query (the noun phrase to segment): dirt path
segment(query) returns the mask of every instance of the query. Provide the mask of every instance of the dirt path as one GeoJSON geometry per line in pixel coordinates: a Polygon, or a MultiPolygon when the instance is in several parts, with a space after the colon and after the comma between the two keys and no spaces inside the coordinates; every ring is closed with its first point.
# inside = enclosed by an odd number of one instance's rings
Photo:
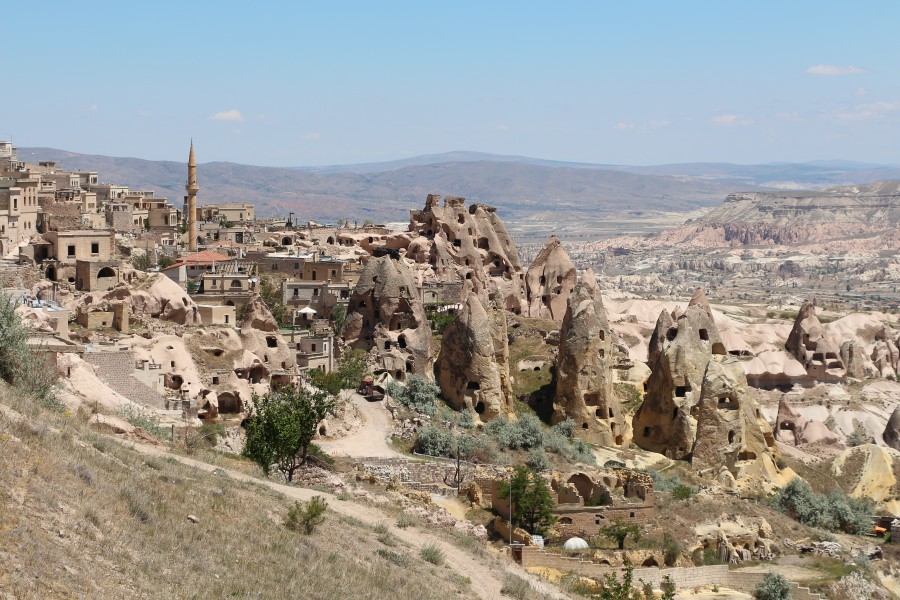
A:
{"type": "Polygon", "coordinates": [[[361,427],[348,436],[335,440],[317,440],[316,444],[326,452],[334,456],[369,457],[399,457],[403,455],[393,448],[387,440],[392,430],[392,419],[383,402],[370,402],[357,393],[352,393],[349,400],[354,403],[359,411],[363,423],[361,427]]]}
{"type": "Polygon", "coordinates": [[[279,492],[289,499],[306,501],[317,495],[326,499],[330,509],[339,514],[356,518],[371,526],[380,523],[386,524],[392,534],[414,549],[419,550],[423,545],[432,544],[437,546],[445,553],[445,564],[461,576],[470,578],[472,591],[485,600],[509,599],[500,593],[505,575],[510,572],[528,580],[534,588],[560,600],[569,600],[569,597],[560,593],[547,583],[527,573],[520,567],[503,559],[486,559],[483,563],[467,552],[446,541],[439,530],[433,531],[423,528],[398,528],[392,524],[393,518],[386,515],[377,508],[339,499],[333,495],[316,490],[291,486],[257,478],[238,471],[223,468],[190,458],[170,453],[162,448],[112,438],[144,455],[169,458],[206,472],[223,472],[235,480],[255,483],[279,492]]]}

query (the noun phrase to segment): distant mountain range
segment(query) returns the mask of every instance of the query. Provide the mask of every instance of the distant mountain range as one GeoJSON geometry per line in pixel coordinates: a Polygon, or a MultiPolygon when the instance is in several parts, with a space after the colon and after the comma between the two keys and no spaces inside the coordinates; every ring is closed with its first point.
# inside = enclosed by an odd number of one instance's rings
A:
{"type": "MultiPolygon", "coordinates": [[[[464,196],[470,201],[496,205],[505,221],[538,221],[550,229],[563,222],[574,224],[645,213],[680,213],[720,204],[728,193],[779,188],[811,188],[867,182],[882,179],[900,179],[900,167],[832,161],[801,164],[734,165],[725,163],[699,163],[647,166],[596,165],[471,152],[452,152],[387,162],[323,167],[272,168],[221,162],[199,164],[200,202],[253,202],[259,215],[284,215],[293,210],[301,220],[332,221],[341,217],[352,220],[406,221],[409,209],[422,206],[427,193],[464,196]]],[[[185,163],[79,154],[50,148],[21,148],[20,156],[29,160],[56,160],[66,169],[87,169],[99,172],[101,180],[124,184],[136,189],[153,189],[181,205],[186,171],[185,163]]]]}

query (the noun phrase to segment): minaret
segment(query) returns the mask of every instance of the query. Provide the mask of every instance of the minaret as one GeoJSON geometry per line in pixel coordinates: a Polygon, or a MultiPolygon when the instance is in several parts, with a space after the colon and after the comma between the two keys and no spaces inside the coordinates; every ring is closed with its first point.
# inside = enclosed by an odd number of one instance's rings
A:
{"type": "Polygon", "coordinates": [[[185,189],[188,195],[186,204],[187,208],[188,229],[189,241],[188,248],[190,252],[197,252],[197,240],[198,236],[196,196],[199,190],[199,186],[197,182],[196,170],[197,166],[195,158],[193,143],[191,142],[188,165],[188,180],[185,189]]]}

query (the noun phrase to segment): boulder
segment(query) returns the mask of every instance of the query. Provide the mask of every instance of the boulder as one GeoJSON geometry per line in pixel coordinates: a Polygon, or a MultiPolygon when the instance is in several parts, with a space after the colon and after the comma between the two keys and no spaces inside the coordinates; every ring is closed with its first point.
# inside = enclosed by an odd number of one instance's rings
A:
{"type": "Polygon", "coordinates": [[[632,431],[623,416],[619,400],[614,391],[611,366],[613,359],[612,336],[600,291],[592,272],[588,271],[568,296],[567,308],[560,332],[559,352],[556,364],[552,422],[559,423],[570,417],[575,422],[577,435],[586,440],[605,446],[628,446],[632,431]]]}
{"type": "Polygon", "coordinates": [[[528,316],[559,321],[563,319],[567,309],[567,299],[576,282],[577,275],[575,266],[557,236],[553,236],[539,253],[525,275],[528,316]]]}
{"type": "Polygon", "coordinates": [[[248,302],[244,310],[244,326],[264,332],[275,332],[279,330],[279,325],[269,309],[259,294],[254,294],[248,302]]]}
{"type": "Polygon", "coordinates": [[[416,373],[431,378],[434,359],[432,333],[421,301],[418,287],[412,271],[402,258],[398,260],[386,255],[369,259],[350,298],[341,336],[349,347],[370,352],[376,364],[376,373],[388,372],[399,381],[406,380],[406,373],[416,373]]]}
{"type": "Polygon", "coordinates": [[[497,417],[509,415],[512,411],[512,393],[508,368],[508,342],[505,309],[486,309],[475,293],[470,292],[454,320],[445,329],[435,370],[443,398],[455,409],[474,411],[483,422],[497,417]]]}
{"type": "Polygon", "coordinates": [[[201,319],[198,306],[179,285],[165,275],[154,274],[137,286],[121,283],[104,295],[87,294],[81,298],[84,304],[99,304],[105,301],[111,303],[121,302],[130,305],[131,315],[136,318],[154,318],[173,322],[182,325],[201,325],[201,319]]]}
{"type": "Polygon", "coordinates": [[[726,350],[712,317],[711,309],[702,290],[698,288],[683,314],[676,320],[664,312],[660,316],[650,342],[648,354],[651,374],[647,381],[645,396],[633,419],[634,440],[637,445],[647,450],[662,453],[671,458],[682,459],[689,457],[696,435],[696,420],[692,412],[699,399],[703,381],[709,361],[714,357],[725,357],[726,350]]]}
{"type": "Polygon", "coordinates": [[[896,450],[900,451],[900,406],[898,406],[892,413],[886,425],[883,435],[883,440],[887,446],[896,450]]]}

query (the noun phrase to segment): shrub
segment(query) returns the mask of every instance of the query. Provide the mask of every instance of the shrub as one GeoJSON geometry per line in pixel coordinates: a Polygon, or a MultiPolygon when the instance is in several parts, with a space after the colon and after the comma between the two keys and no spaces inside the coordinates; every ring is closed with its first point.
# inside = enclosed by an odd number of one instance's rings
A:
{"type": "Polygon", "coordinates": [[[393,381],[388,388],[388,394],[394,398],[400,405],[420,413],[433,416],[437,409],[437,400],[440,389],[437,385],[429,381],[423,376],[416,374],[409,376],[405,385],[393,381]]]}
{"type": "Polygon", "coordinates": [[[501,588],[501,594],[509,596],[517,600],[527,600],[531,597],[532,589],[528,581],[516,575],[507,573],[501,588]]]}
{"type": "Polygon", "coordinates": [[[847,497],[842,491],[838,490],[825,495],[817,495],[805,481],[796,478],[774,496],[771,502],[773,507],[804,524],[829,530],[855,534],[863,534],[870,530],[871,524],[869,517],[871,510],[870,504],[866,501],[847,497]]]}
{"type": "Polygon", "coordinates": [[[314,533],[316,527],[324,522],[327,508],[327,503],[321,496],[313,496],[308,502],[304,503],[298,501],[288,510],[288,514],[285,521],[285,525],[288,529],[309,535],[314,533]]]}
{"type": "Polygon", "coordinates": [[[399,517],[397,521],[396,526],[402,529],[409,527],[418,525],[418,520],[414,517],[403,512],[399,517]]]}
{"type": "Polygon", "coordinates": [[[678,500],[685,500],[690,498],[693,493],[693,489],[689,486],[681,484],[676,485],[672,492],[673,497],[678,500]]]}
{"type": "Polygon", "coordinates": [[[386,523],[380,522],[373,525],[373,531],[380,535],[387,534],[389,533],[389,529],[386,523]]]}
{"type": "Polygon", "coordinates": [[[439,311],[428,311],[427,316],[431,323],[432,331],[438,334],[443,334],[446,329],[456,318],[456,314],[448,311],[441,312],[439,311]]]}
{"type": "Polygon", "coordinates": [[[858,420],[854,420],[854,430],[846,439],[846,445],[849,447],[854,447],[866,444],[870,444],[874,442],[873,438],[869,434],[862,423],[858,420]]]}
{"type": "Polygon", "coordinates": [[[397,553],[390,550],[382,549],[376,550],[376,554],[395,564],[395,565],[403,567],[408,566],[409,562],[405,557],[397,553]]]}
{"type": "Polygon", "coordinates": [[[56,369],[48,366],[46,355],[33,350],[27,345],[31,327],[24,323],[16,312],[17,301],[0,289],[0,377],[9,384],[22,390],[38,403],[54,410],[62,411],[64,406],[57,397],[56,369]]]}
{"type": "Polygon", "coordinates": [[[616,542],[619,550],[624,550],[625,539],[629,536],[636,541],[640,539],[640,531],[637,525],[633,523],[619,519],[616,519],[609,524],[599,529],[599,534],[616,542]]]}
{"type": "Polygon", "coordinates": [[[533,448],[529,451],[526,463],[528,466],[536,471],[541,472],[548,471],[552,466],[549,459],[543,449],[539,448],[533,448]]]}
{"type": "Polygon", "coordinates": [[[758,600],[788,600],[790,597],[790,588],[789,583],[782,575],[775,573],[767,573],[759,585],[754,592],[754,597],[758,600]]]}
{"type": "Polygon", "coordinates": [[[485,432],[495,438],[501,447],[514,450],[538,447],[543,446],[543,429],[539,419],[535,415],[527,414],[521,416],[515,423],[502,418],[497,418],[489,422],[485,427],[485,432]]]}
{"type": "Polygon", "coordinates": [[[666,532],[663,538],[662,547],[664,559],[664,564],[667,566],[674,566],[676,563],[681,553],[681,549],[679,544],[675,538],[670,533],[666,532]]]}
{"type": "Polygon", "coordinates": [[[430,424],[420,428],[417,432],[413,448],[417,453],[433,456],[445,456],[449,457],[453,443],[453,434],[446,428],[430,424]]]}
{"type": "Polygon", "coordinates": [[[152,413],[146,412],[132,405],[124,405],[120,412],[121,416],[132,425],[141,428],[148,433],[161,440],[171,440],[171,429],[161,425],[160,418],[152,413]]]}
{"type": "Polygon", "coordinates": [[[445,558],[444,552],[440,548],[433,544],[429,544],[421,547],[420,554],[421,558],[427,562],[436,565],[442,565],[445,558]]]}

